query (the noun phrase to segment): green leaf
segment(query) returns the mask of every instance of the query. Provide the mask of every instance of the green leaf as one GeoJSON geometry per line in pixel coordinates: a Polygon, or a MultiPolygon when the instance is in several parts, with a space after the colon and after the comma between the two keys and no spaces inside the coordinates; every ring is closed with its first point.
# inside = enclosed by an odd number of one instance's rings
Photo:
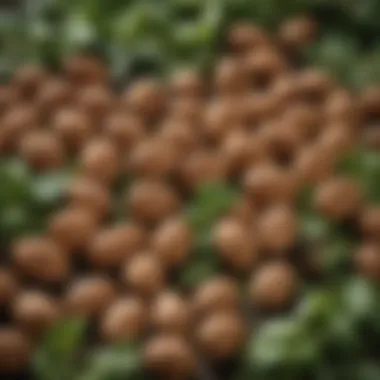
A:
{"type": "Polygon", "coordinates": [[[59,323],[52,327],[36,350],[32,363],[35,374],[39,380],[73,380],[77,373],[76,355],[82,347],[86,329],[86,324],[85,320],[77,318],[78,319],[69,319],[59,323]]]}
{"type": "Polygon", "coordinates": [[[116,346],[114,347],[108,347],[99,349],[93,353],[91,355],[84,373],[80,376],[78,380],[138,380],[139,378],[143,379],[141,358],[141,354],[138,347],[130,346],[116,346]]]}

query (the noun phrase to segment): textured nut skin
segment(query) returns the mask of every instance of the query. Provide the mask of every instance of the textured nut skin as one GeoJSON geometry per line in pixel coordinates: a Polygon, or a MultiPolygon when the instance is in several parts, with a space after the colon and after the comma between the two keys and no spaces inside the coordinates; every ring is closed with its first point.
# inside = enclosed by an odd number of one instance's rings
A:
{"type": "Polygon", "coordinates": [[[29,238],[24,238],[15,242],[12,253],[12,261],[16,268],[25,275],[46,283],[55,283],[60,282],[66,279],[70,271],[69,262],[66,254],[61,247],[56,244],[53,240],[43,237],[33,237],[29,238]]]}
{"type": "Polygon", "coordinates": [[[2,327],[0,329],[0,371],[4,374],[13,374],[22,372],[28,364],[31,352],[31,343],[27,336],[17,329],[10,327],[2,327]]]}
{"type": "Polygon", "coordinates": [[[64,298],[64,302],[66,311],[69,315],[80,316],[96,317],[112,302],[116,295],[116,291],[112,282],[105,278],[93,275],[93,276],[82,277],[69,284],[64,298]]]}
{"type": "Polygon", "coordinates": [[[252,301],[252,303],[265,310],[280,310],[289,305],[294,298],[298,290],[298,278],[292,266],[286,263],[280,262],[275,262],[264,265],[255,272],[254,272],[250,281],[248,290],[252,301]]]}
{"type": "Polygon", "coordinates": [[[228,358],[237,354],[241,348],[245,339],[246,329],[242,318],[235,312],[220,312],[211,315],[204,320],[198,327],[196,332],[196,336],[200,349],[209,357],[217,360],[228,358]]]}
{"type": "Polygon", "coordinates": [[[60,316],[60,308],[57,302],[47,294],[40,291],[27,290],[20,293],[14,300],[12,304],[13,317],[16,323],[24,330],[34,335],[44,333],[51,325],[57,321],[60,316]]]}
{"type": "Polygon", "coordinates": [[[160,260],[165,265],[171,267],[176,267],[184,263],[189,257],[193,244],[194,237],[192,232],[186,221],[178,218],[170,218],[158,226],[152,237],[152,247],[160,260]]]}
{"type": "Polygon", "coordinates": [[[194,355],[187,342],[182,338],[174,335],[166,334],[162,334],[152,338],[146,345],[144,348],[143,355],[145,366],[154,373],[175,378],[180,377],[186,377],[193,373],[195,366],[195,360],[194,355]]]}
{"type": "Polygon", "coordinates": [[[144,303],[139,299],[130,295],[129,297],[120,298],[111,303],[102,316],[100,324],[100,334],[105,341],[114,342],[130,340],[134,340],[140,337],[146,326],[146,309],[144,303]]]}
{"type": "Polygon", "coordinates": [[[236,310],[239,304],[239,293],[237,285],[231,278],[220,275],[212,278],[201,284],[194,294],[192,301],[192,308],[197,315],[207,315],[214,312],[236,310]]]}
{"type": "Polygon", "coordinates": [[[191,322],[189,305],[181,296],[181,295],[169,290],[158,295],[154,301],[150,312],[153,326],[159,331],[183,334],[187,334],[191,322]]]}

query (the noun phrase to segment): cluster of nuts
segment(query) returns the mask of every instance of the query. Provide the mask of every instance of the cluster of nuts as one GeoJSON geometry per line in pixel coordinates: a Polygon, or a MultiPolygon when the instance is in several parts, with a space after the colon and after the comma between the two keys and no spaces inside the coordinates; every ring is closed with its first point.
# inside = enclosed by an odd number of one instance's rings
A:
{"type": "Polygon", "coordinates": [[[366,240],[354,258],[359,270],[375,280],[380,280],[380,207],[367,204],[359,184],[336,173],[334,164],[361,139],[379,148],[379,130],[364,127],[380,116],[380,86],[353,95],[318,68],[297,68],[297,50],[315,39],[316,26],[310,19],[300,18],[282,24],[276,37],[257,27],[243,24],[232,28],[228,36],[228,52],[218,61],[210,81],[193,71],[176,72],[168,84],[151,79],[138,80],[120,94],[110,88],[106,67],[94,58],[82,55],[70,60],[58,78],[39,67],[25,67],[18,70],[9,84],[0,87],[0,155],[20,155],[35,172],[59,169],[69,161],[77,163],[77,173],[67,190],[65,208],[51,215],[45,235],[20,237],[10,248],[10,260],[0,268],[0,307],[7,321],[0,329],[0,371],[15,371],[27,364],[32,347],[48,327],[64,316],[83,315],[95,323],[99,337],[106,342],[141,339],[145,343],[144,356],[147,368],[164,376],[175,377],[194,373],[198,352],[213,362],[238,355],[250,328],[244,305],[273,313],[292,305],[299,290],[299,272],[291,259],[300,234],[295,201],[303,186],[315,185],[315,208],[326,218],[333,221],[352,220],[358,224],[366,240]],[[185,269],[195,249],[196,237],[183,211],[197,188],[208,180],[236,183],[241,190],[240,197],[212,229],[211,240],[221,264],[221,273],[185,293],[174,287],[175,274],[185,269]],[[120,197],[115,190],[125,178],[133,178],[120,197]],[[241,293],[238,280],[247,279],[247,290],[241,293]],[[125,216],[115,223],[115,210],[125,216]]]}

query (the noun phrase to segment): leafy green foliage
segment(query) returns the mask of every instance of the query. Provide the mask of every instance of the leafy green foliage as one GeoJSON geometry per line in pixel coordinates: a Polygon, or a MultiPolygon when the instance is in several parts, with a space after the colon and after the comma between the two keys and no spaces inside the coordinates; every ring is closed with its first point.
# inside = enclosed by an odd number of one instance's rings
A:
{"type": "Polygon", "coordinates": [[[81,319],[69,319],[58,323],[49,331],[34,356],[33,362],[34,372],[39,380],[132,380],[143,379],[140,350],[135,346],[124,344],[112,347],[103,347],[90,352],[86,345],[85,338],[87,325],[85,320],[81,319]]]}

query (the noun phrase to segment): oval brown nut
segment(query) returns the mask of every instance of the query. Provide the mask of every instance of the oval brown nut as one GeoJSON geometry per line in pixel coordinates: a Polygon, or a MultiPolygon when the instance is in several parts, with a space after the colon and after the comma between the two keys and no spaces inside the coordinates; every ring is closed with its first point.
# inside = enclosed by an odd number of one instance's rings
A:
{"type": "Polygon", "coordinates": [[[279,254],[284,254],[288,252],[291,247],[293,247],[296,241],[298,230],[298,224],[296,212],[288,206],[283,204],[270,206],[261,216],[258,221],[258,233],[260,237],[260,241],[263,248],[269,251],[275,252],[279,254]]]}
{"type": "Polygon", "coordinates": [[[45,83],[46,79],[46,72],[42,67],[33,65],[25,65],[18,68],[15,73],[12,79],[12,85],[16,90],[23,98],[28,99],[32,98],[40,87],[45,83]]]}
{"type": "Polygon", "coordinates": [[[325,71],[315,68],[308,68],[298,73],[295,79],[295,84],[301,97],[315,101],[324,101],[331,93],[335,89],[336,85],[335,81],[325,71]]]}
{"type": "Polygon", "coordinates": [[[150,297],[158,292],[162,289],[164,282],[164,272],[161,264],[153,253],[142,251],[144,252],[139,252],[130,260],[125,263],[122,268],[121,278],[124,284],[129,286],[141,295],[150,297]]]}
{"type": "Polygon", "coordinates": [[[171,100],[169,107],[169,117],[176,120],[180,122],[186,122],[191,124],[194,128],[199,130],[205,106],[203,99],[197,98],[181,97],[183,98],[175,98],[171,100]]]}
{"type": "Polygon", "coordinates": [[[207,315],[215,312],[226,311],[233,311],[238,309],[239,303],[239,292],[237,284],[233,279],[223,275],[218,275],[202,283],[196,291],[193,297],[192,302],[194,312],[199,316],[207,315]]]}
{"type": "Polygon", "coordinates": [[[14,275],[9,269],[4,267],[0,267],[0,308],[9,304],[17,294],[19,290],[19,285],[18,281],[14,275]]]}
{"type": "Polygon", "coordinates": [[[248,51],[254,50],[255,48],[263,46],[267,46],[270,42],[269,36],[267,34],[264,29],[263,29],[258,26],[245,23],[240,23],[233,26],[229,31],[227,38],[228,44],[231,49],[236,52],[245,53],[248,51]]]}
{"type": "Polygon", "coordinates": [[[2,118],[2,126],[0,134],[0,150],[4,152],[9,152],[17,148],[20,140],[28,131],[35,129],[39,122],[38,116],[35,108],[29,105],[21,105],[17,104],[10,109],[6,111],[2,118]]]}
{"type": "Polygon", "coordinates": [[[140,118],[133,114],[125,112],[114,112],[109,115],[105,121],[104,128],[105,134],[111,138],[113,142],[123,150],[127,150],[134,146],[144,138],[146,133],[146,126],[140,118]]]}
{"type": "Polygon", "coordinates": [[[327,120],[331,122],[344,122],[349,123],[354,126],[357,126],[360,122],[361,117],[359,108],[358,104],[358,100],[354,95],[347,91],[343,90],[339,90],[334,92],[329,96],[328,96],[324,105],[324,113],[327,120]]]}
{"type": "Polygon", "coordinates": [[[376,85],[371,86],[367,87],[360,93],[358,101],[359,106],[360,110],[365,116],[369,117],[379,115],[380,111],[380,86],[376,85]]]}
{"type": "Polygon", "coordinates": [[[57,168],[63,165],[64,157],[64,148],[60,139],[53,133],[49,131],[39,130],[35,130],[27,133],[21,138],[19,148],[21,157],[34,169],[39,170],[48,170],[57,168]]]}
{"type": "Polygon", "coordinates": [[[93,134],[93,128],[89,116],[82,111],[75,108],[62,108],[55,113],[52,120],[52,127],[56,133],[64,143],[68,150],[75,152],[82,148],[87,141],[93,134]]]}
{"type": "Polygon", "coordinates": [[[174,189],[165,183],[157,180],[144,179],[135,181],[131,186],[128,192],[126,202],[131,211],[132,215],[137,219],[147,223],[154,223],[172,215],[178,210],[179,204],[179,199],[174,189]]]}
{"type": "Polygon", "coordinates": [[[139,338],[143,332],[146,326],[146,311],[144,303],[139,299],[132,296],[119,298],[112,302],[103,315],[100,324],[100,334],[105,341],[110,342],[130,341],[139,338]]]}
{"type": "Polygon", "coordinates": [[[113,94],[108,88],[102,85],[90,85],[80,89],[77,95],[76,99],[78,107],[82,110],[88,115],[89,115],[93,122],[97,124],[103,120],[111,110],[114,102],[113,94]]]}
{"type": "Polygon", "coordinates": [[[167,377],[164,378],[186,378],[194,372],[195,368],[195,359],[194,354],[189,345],[184,338],[175,335],[167,334],[160,334],[150,339],[146,344],[143,351],[144,366],[154,373],[167,377]]]}
{"type": "Polygon", "coordinates": [[[65,62],[64,69],[65,73],[68,77],[69,81],[78,86],[82,86],[88,84],[93,84],[95,83],[102,84],[106,83],[108,78],[108,74],[106,66],[100,60],[93,56],[86,54],[80,54],[71,57],[65,62]]]}
{"type": "Polygon", "coordinates": [[[299,179],[304,183],[309,184],[315,184],[327,179],[333,174],[335,161],[334,155],[330,154],[326,149],[322,149],[322,146],[316,144],[311,146],[306,146],[297,153],[294,162],[294,170],[299,179]]]}
{"type": "Polygon", "coordinates": [[[54,323],[58,320],[61,314],[60,308],[57,302],[50,296],[40,291],[27,290],[20,293],[14,300],[12,304],[12,314],[15,322],[24,330],[33,335],[39,335],[43,333],[54,323]]]}
{"type": "Polygon", "coordinates": [[[281,41],[285,46],[294,49],[302,48],[312,43],[316,38],[318,30],[318,26],[315,20],[308,17],[304,17],[300,16],[302,17],[293,18],[286,21],[281,25],[278,34],[281,41]]]}
{"type": "Polygon", "coordinates": [[[170,332],[182,334],[187,334],[190,326],[191,319],[189,306],[185,299],[180,295],[172,291],[164,291],[158,295],[156,299],[154,300],[150,310],[151,321],[153,326],[158,330],[162,332],[170,332]]]}
{"type": "Polygon", "coordinates": [[[362,231],[366,236],[375,238],[375,239],[380,241],[380,206],[376,205],[372,205],[365,208],[361,213],[359,221],[360,227],[362,231]]]}
{"type": "Polygon", "coordinates": [[[104,277],[92,275],[93,276],[82,277],[73,281],[67,288],[64,298],[65,311],[71,316],[77,316],[96,317],[108,307],[114,299],[116,295],[116,291],[113,283],[104,277]]]}
{"type": "Polygon", "coordinates": [[[357,250],[354,256],[354,263],[357,271],[366,277],[373,281],[379,282],[380,278],[380,248],[379,244],[371,242],[364,242],[357,250]]]}
{"type": "Polygon", "coordinates": [[[111,183],[117,178],[120,167],[120,159],[118,150],[112,142],[104,138],[98,138],[89,142],[88,142],[81,152],[80,158],[81,168],[84,175],[87,176],[107,185],[111,183]]]}
{"type": "Polygon", "coordinates": [[[156,136],[141,141],[132,149],[128,157],[127,169],[137,176],[142,177],[162,178],[171,174],[175,171],[178,165],[178,148],[165,139],[156,136]]]}
{"type": "Polygon", "coordinates": [[[203,95],[204,91],[204,80],[198,72],[186,69],[175,72],[171,79],[170,83],[171,91],[173,92],[173,96],[184,97],[199,97],[203,95]]]}
{"type": "Polygon", "coordinates": [[[234,57],[228,57],[221,60],[216,66],[214,76],[214,83],[218,94],[227,95],[231,95],[244,92],[249,88],[249,80],[248,73],[245,66],[244,67],[244,63],[241,59],[234,57]]]}
{"type": "Polygon", "coordinates": [[[127,222],[125,223],[102,229],[98,233],[94,235],[90,243],[88,253],[88,259],[90,263],[97,267],[105,269],[108,268],[115,268],[122,264],[125,260],[129,259],[135,252],[142,248],[146,240],[145,231],[138,225],[132,222],[127,222]]]}
{"type": "Polygon", "coordinates": [[[257,306],[262,309],[267,310],[279,310],[288,306],[294,299],[298,291],[299,285],[298,277],[292,266],[284,262],[273,262],[264,265],[252,274],[248,289],[252,304],[257,306]]]}
{"type": "Polygon", "coordinates": [[[18,270],[24,274],[37,280],[48,283],[54,283],[63,281],[69,276],[70,266],[66,253],[61,247],[52,240],[46,237],[25,237],[15,242],[12,252],[12,259],[13,263],[18,270]]]}
{"type": "Polygon", "coordinates": [[[259,85],[269,83],[277,77],[287,71],[287,64],[284,58],[276,48],[266,46],[256,50],[246,56],[244,60],[244,66],[248,73],[252,82],[259,85]]]}
{"type": "Polygon", "coordinates": [[[147,119],[155,119],[164,112],[166,105],[166,100],[165,91],[161,83],[152,79],[145,79],[137,81],[128,89],[124,95],[126,106],[142,118],[147,119]]]}
{"type": "Polygon", "coordinates": [[[37,105],[43,117],[47,120],[56,112],[70,101],[70,97],[72,96],[72,89],[69,83],[59,78],[52,78],[47,81],[39,90],[37,94],[37,105]]]}
{"type": "Polygon", "coordinates": [[[320,147],[321,151],[327,152],[325,154],[337,158],[348,152],[353,148],[356,143],[357,137],[353,129],[349,124],[340,122],[329,125],[328,124],[325,128],[321,133],[317,142],[320,147]]]}
{"type": "Polygon", "coordinates": [[[254,136],[251,135],[248,131],[241,129],[236,129],[227,133],[221,144],[221,154],[225,159],[229,175],[234,176],[240,173],[254,163],[258,162],[260,160],[265,156],[265,152],[254,136]]]}
{"type": "Polygon", "coordinates": [[[63,247],[65,247],[68,251],[85,249],[98,228],[98,224],[96,216],[90,211],[79,208],[71,207],[57,213],[50,219],[48,228],[50,236],[63,247]]]}
{"type": "Polygon", "coordinates": [[[243,179],[243,184],[246,192],[253,200],[259,204],[266,204],[274,202],[292,202],[296,194],[298,186],[298,179],[293,173],[274,164],[265,162],[253,166],[247,170],[243,179]]]}
{"type": "Polygon", "coordinates": [[[12,327],[8,327],[2,326],[0,329],[0,370],[2,374],[8,374],[21,373],[28,365],[31,353],[31,343],[27,336],[20,331],[12,327]]]}
{"type": "Polygon", "coordinates": [[[349,178],[343,177],[336,177],[322,183],[317,187],[314,199],[315,208],[329,220],[340,220],[350,218],[356,216],[362,205],[364,197],[363,191],[359,184],[349,178]]]}
{"type": "Polygon", "coordinates": [[[196,130],[190,121],[186,120],[178,120],[173,117],[173,118],[166,120],[159,130],[159,137],[169,142],[172,146],[176,147],[180,151],[179,153],[184,155],[188,153],[194,149],[200,141],[199,140],[200,136],[199,131],[196,130]]]}
{"type": "Polygon", "coordinates": [[[100,219],[107,215],[110,209],[111,201],[110,191],[100,183],[92,179],[84,177],[79,177],[69,184],[67,191],[67,196],[70,206],[90,211],[95,215],[99,216],[100,219]]]}
{"type": "Polygon", "coordinates": [[[170,218],[157,227],[152,237],[152,247],[155,253],[163,265],[170,267],[176,267],[184,263],[190,255],[193,245],[194,236],[188,224],[186,221],[178,218],[170,218]]]}
{"type": "Polygon", "coordinates": [[[186,189],[190,190],[194,190],[206,182],[221,181],[226,178],[227,170],[226,159],[218,152],[206,150],[201,148],[189,154],[181,164],[179,176],[186,189]]]}
{"type": "Polygon", "coordinates": [[[234,269],[241,271],[248,271],[254,266],[258,259],[258,249],[255,236],[254,238],[249,228],[239,221],[229,218],[219,222],[215,227],[212,233],[212,240],[221,258],[226,264],[234,269]]]}
{"type": "Polygon", "coordinates": [[[221,360],[229,358],[237,354],[242,347],[245,340],[247,331],[243,320],[239,314],[235,312],[216,312],[209,316],[203,321],[201,322],[196,331],[196,338],[200,348],[209,358],[216,360],[221,360]]]}

